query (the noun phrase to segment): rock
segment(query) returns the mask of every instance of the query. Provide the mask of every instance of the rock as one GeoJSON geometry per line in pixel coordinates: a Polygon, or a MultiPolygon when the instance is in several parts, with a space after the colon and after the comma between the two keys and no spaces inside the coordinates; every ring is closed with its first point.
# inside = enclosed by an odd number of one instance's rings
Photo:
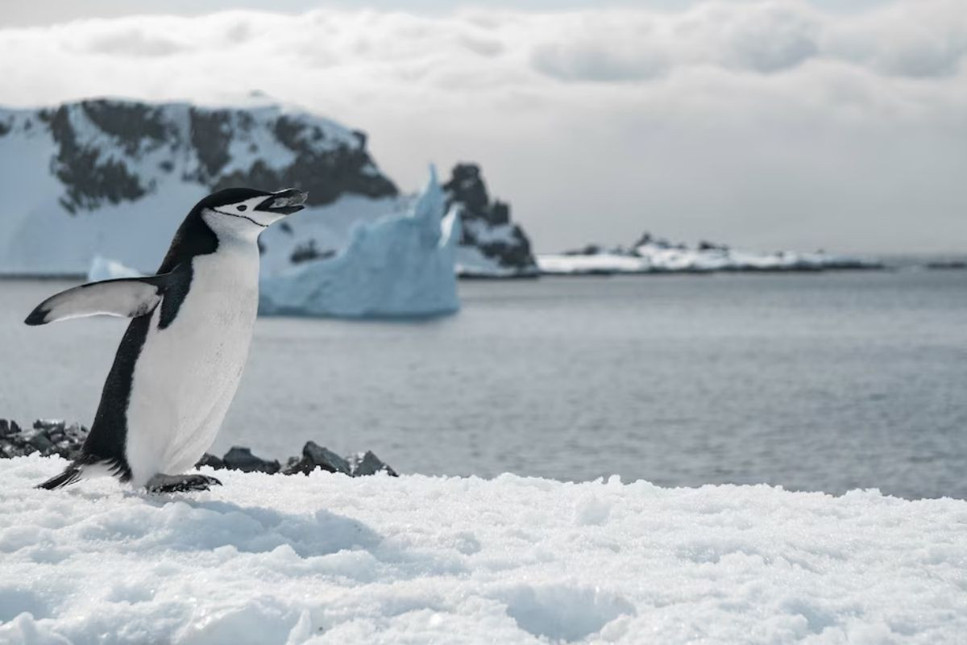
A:
{"type": "MultiPolygon", "coordinates": [[[[371,475],[381,471],[391,476],[399,476],[394,470],[369,451],[344,458],[312,441],[307,441],[302,450],[302,457],[290,457],[284,470],[277,460],[266,460],[252,454],[250,448],[234,446],[221,458],[206,452],[195,467],[207,466],[217,470],[225,469],[274,474],[281,472],[287,475],[299,473],[307,474],[317,469],[355,477],[371,475]]],[[[25,431],[13,420],[0,419],[0,459],[20,457],[38,453],[43,456],[58,456],[71,460],[77,457],[89,433],[89,429],[77,423],[68,424],[62,420],[38,419],[31,428],[25,431]]]]}
{"type": "Polygon", "coordinates": [[[307,475],[317,468],[325,471],[350,475],[351,471],[349,462],[340,456],[324,447],[320,446],[313,441],[309,441],[304,446],[302,452],[302,458],[298,459],[292,458],[282,474],[290,475],[301,473],[307,475]]]}
{"type": "Polygon", "coordinates": [[[46,434],[42,431],[36,431],[26,437],[27,442],[34,447],[44,455],[49,455],[56,452],[54,443],[48,438],[46,434]]]}
{"type": "Polygon", "coordinates": [[[281,470],[281,464],[277,461],[266,461],[252,454],[251,449],[243,447],[234,446],[223,456],[224,468],[232,470],[239,470],[245,472],[261,472],[269,474],[275,474],[281,470]]]}
{"type": "Polygon", "coordinates": [[[69,440],[81,443],[85,441],[89,433],[89,429],[81,424],[75,422],[65,428],[64,433],[65,437],[69,440]]]}
{"type": "Polygon", "coordinates": [[[355,477],[373,475],[381,471],[385,472],[392,477],[398,477],[398,474],[389,466],[383,462],[371,451],[367,451],[364,453],[358,453],[349,458],[351,476],[355,477]]]}
{"type": "Polygon", "coordinates": [[[511,210],[508,203],[490,199],[479,165],[471,163],[460,163],[453,168],[451,178],[443,186],[447,198],[446,209],[456,208],[460,218],[462,234],[458,251],[458,271],[464,277],[522,277],[535,276],[539,273],[528,237],[519,226],[511,222],[511,210]]]}
{"type": "Polygon", "coordinates": [[[205,453],[195,466],[197,468],[207,466],[217,470],[226,468],[225,463],[222,459],[209,453],[205,453]]]}
{"type": "Polygon", "coordinates": [[[46,432],[57,431],[63,432],[66,427],[66,422],[63,420],[49,419],[39,419],[34,422],[33,427],[34,429],[46,432]]]}
{"type": "Polygon", "coordinates": [[[15,421],[3,419],[0,419],[0,438],[20,433],[22,431],[15,421]]]}

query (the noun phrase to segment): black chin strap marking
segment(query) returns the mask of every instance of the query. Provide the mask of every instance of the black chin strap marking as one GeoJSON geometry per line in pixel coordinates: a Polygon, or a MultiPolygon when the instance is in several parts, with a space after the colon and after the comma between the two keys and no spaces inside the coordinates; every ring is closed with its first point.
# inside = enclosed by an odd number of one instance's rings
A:
{"type": "Polygon", "coordinates": [[[262,224],[249,217],[240,214],[230,213],[224,211],[220,211],[216,209],[212,209],[219,213],[234,217],[245,219],[262,228],[266,228],[269,226],[266,224],[262,224]]]}

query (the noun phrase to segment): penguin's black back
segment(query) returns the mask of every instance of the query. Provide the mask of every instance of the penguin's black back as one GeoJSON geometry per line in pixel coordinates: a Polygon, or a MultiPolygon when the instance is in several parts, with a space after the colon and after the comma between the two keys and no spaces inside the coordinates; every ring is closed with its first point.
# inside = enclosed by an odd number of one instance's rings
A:
{"type": "Polygon", "coordinates": [[[149,330],[151,314],[132,319],[118,347],[113,364],[103,387],[100,401],[91,430],[83,446],[83,455],[92,461],[107,461],[117,468],[121,481],[127,481],[131,475],[125,454],[125,448],[127,432],[127,412],[132,386],[134,369],[149,330]]]}

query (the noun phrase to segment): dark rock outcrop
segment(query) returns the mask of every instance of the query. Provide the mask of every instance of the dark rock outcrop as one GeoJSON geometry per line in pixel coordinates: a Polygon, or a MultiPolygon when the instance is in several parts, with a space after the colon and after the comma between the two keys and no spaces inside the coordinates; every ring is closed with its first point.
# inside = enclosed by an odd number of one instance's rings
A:
{"type": "Polygon", "coordinates": [[[365,147],[367,137],[308,114],[288,113],[276,108],[208,108],[175,103],[157,104],[123,100],[96,99],[65,103],[52,108],[12,112],[10,121],[0,121],[0,137],[15,127],[27,131],[34,127],[30,115],[35,115],[54,141],[51,169],[64,187],[59,203],[71,214],[96,210],[107,204],[134,202],[160,189],[176,170],[181,181],[199,184],[213,191],[226,187],[243,185],[271,190],[289,186],[309,191],[308,205],[327,205],[346,193],[375,197],[397,196],[397,187],[377,169],[365,147]],[[267,140],[273,144],[262,149],[267,140]]]}
{"type": "Polygon", "coordinates": [[[370,451],[363,452],[349,457],[351,473],[353,477],[373,475],[379,472],[385,472],[390,476],[395,477],[399,476],[393,469],[379,459],[375,454],[370,451]]]}
{"type": "MultiPolygon", "coordinates": [[[[495,269],[494,277],[503,272],[504,276],[534,276],[539,272],[528,238],[520,226],[511,222],[509,204],[496,200],[491,200],[478,165],[471,163],[460,163],[453,168],[451,177],[443,186],[447,199],[447,210],[455,206],[461,219],[462,229],[461,247],[477,249],[486,258],[492,262],[495,269]]],[[[485,271],[467,266],[463,272],[473,276],[478,270],[483,278],[487,276],[485,271]]]]}
{"type": "Polygon", "coordinates": [[[352,470],[350,462],[326,448],[319,446],[314,442],[310,441],[304,445],[301,459],[291,458],[283,473],[288,475],[297,474],[308,474],[315,469],[319,469],[329,472],[352,475],[352,470]]]}
{"type": "Polygon", "coordinates": [[[205,467],[210,467],[217,470],[226,468],[224,460],[216,456],[209,453],[205,453],[196,465],[196,468],[205,467]]]}
{"type": "Polygon", "coordinates": [[[250,449],[245,447],[233,446],[224,456],[222,460],[226,469],[233,470],[239,470],[245,472],[261,472],[269,474],[275,474],[281,470],[281,464],[277,461],[268,461],[253,455],[250,449]]]}
{"type": "Polygon", "coordinates": [[[314,239],[308,241],[298,245],[290,255],[290,262],[294,265],[316,260],[326,259],[336,255],[336,251],[331,249],[319,250],[314,239]]]}
{"type": "Polygon", "coordinates": [[[126,164],[114,158],[109,151],[79,142],[71,117],[72,107],[65,105],[53,111],[41,111],[40,119],[46,121],[58,150],[52,164],[52,171],[64,186],[65,194],[59,200],[62,206],[73,215],[79,210],[92,210],[99,207],[105,202],[117,204],[123,201],[134,201],[145,195],[148,189],[137,175],[129,170],[126,164]]]}

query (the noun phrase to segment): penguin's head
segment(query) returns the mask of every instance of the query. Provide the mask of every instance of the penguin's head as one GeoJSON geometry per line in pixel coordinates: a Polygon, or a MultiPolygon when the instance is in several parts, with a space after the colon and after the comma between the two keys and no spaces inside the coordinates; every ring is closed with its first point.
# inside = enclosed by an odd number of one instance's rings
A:
{"type": "Polygon", "coordinates": [[[211,194],[196,205],[196,209],[207,225],[220,236],[225,235],[246,238],[255,238],[268,226],[284,217],[303,209],[308,193],[295,189],[287,189],[273,193],[247,188],[229,188],[211,194]]]}

